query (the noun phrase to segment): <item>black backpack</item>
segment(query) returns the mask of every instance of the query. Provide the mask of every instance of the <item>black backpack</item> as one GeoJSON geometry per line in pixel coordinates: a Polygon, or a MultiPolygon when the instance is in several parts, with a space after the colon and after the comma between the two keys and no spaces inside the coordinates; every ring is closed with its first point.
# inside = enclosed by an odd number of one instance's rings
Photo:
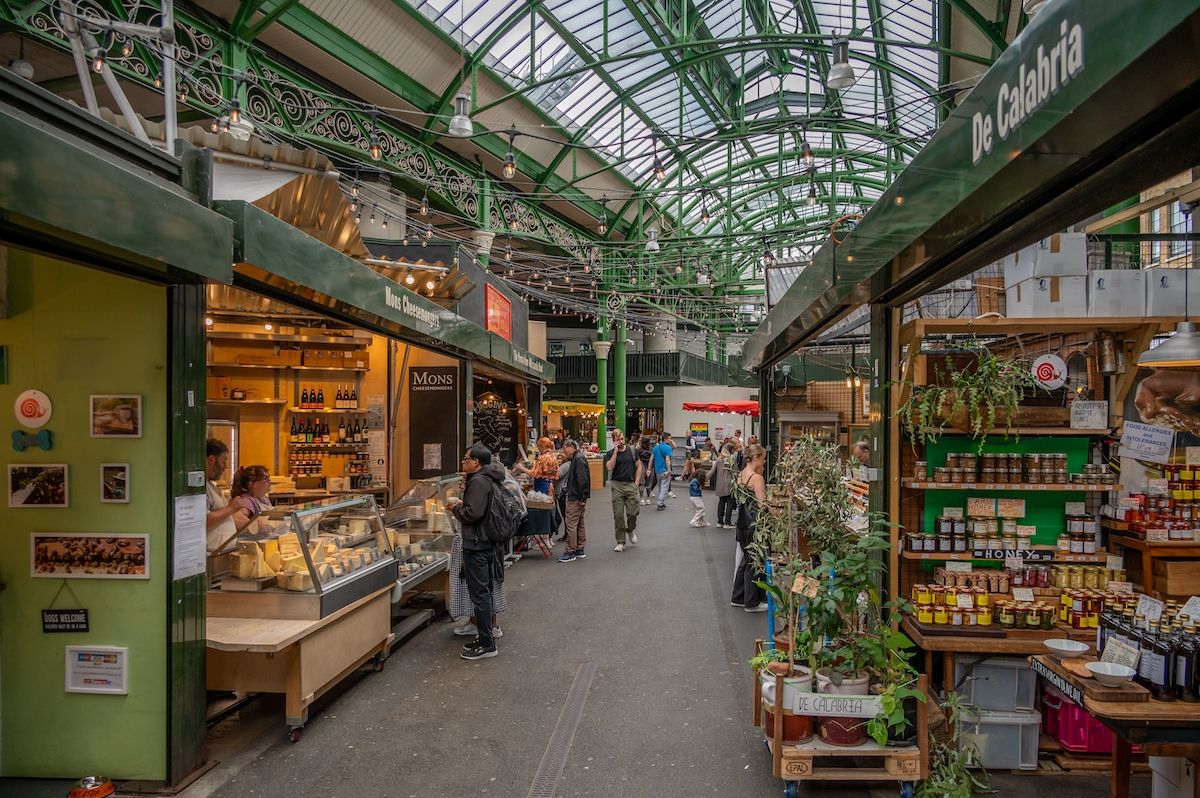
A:
{"type": "Polygon", "coordinates": [[[487,515],[482,524],[487,540],[497,546],[503,546],[513,538],[524,517],[524,513],[517,499],[503,486],[492,481],[487,515]]]}

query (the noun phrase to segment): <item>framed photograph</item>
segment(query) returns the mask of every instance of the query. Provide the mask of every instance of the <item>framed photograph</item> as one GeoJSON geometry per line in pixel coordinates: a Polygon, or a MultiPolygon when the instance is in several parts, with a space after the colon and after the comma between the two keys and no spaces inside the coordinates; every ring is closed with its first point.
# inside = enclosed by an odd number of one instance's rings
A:
{"type": "Polygon", "coordinates": [[[91,438],[142,438],[142,395],[90,395],[91,438]]]}
{"type": "Polygon", "coordinates": [[[105,463],[100,465],[100,477],[101,503],[129,503],[129,463],[105,463]]]}
{"type": "Polygon", "coordinates": [[[149,536],[145,534],[62,533],[36,533],[31,534],[31,575],[36,578],[149,579],[149,536]]]}
{"type": "Polygon", "coordinates": [[[9,497],[8,506],[12,508],[64,508],[69,506],[68,464],[8,464],[9,497]]]}

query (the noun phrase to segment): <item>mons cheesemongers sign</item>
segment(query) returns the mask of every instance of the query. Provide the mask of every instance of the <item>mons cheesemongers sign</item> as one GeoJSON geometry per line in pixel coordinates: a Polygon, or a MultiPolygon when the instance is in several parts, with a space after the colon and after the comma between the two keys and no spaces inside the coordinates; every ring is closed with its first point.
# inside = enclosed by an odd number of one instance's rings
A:
{"type": "Polygon", "coordinates": [[[406,292],[400,293],[394,292],[390,286],[385,286],[385,304],[390,308],[398,311],[413,320],[419,322],[426,327],[433,330],[440,329],[441,324],[437,311],[423,306],[412,301],[406,292]]]}
{"type": "Polygon", "coordinates": [[[1064,19],[1060,24],[1058,41],[1048,48],[1040,43],[1035,51],[1025,54],[1016,75],[1001,84],[994,102],[994,113],[977,112],[972,117],[972,165],[978,164],[983,157],[991,153],[998,142],[1003,142],[1015,135],[1027,119],[1084,69],[1084,33],[1081,26],[1064,19]]]}

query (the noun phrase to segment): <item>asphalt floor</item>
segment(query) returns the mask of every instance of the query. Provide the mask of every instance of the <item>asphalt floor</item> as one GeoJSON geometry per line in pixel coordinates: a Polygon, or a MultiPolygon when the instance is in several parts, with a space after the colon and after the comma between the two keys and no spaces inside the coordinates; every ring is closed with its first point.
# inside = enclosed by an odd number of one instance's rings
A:
{"type": "MultiPolygon", "coordinates": [[[[216,766],[183,792],[182,798],[437,798],[455,796],[610,798],[617,796],[782,796],[784,784],[771,776],[769,756],[751,719],[752,683],[747,664],[756,638],[766,637],[766,617],[729,606],[735,551],[733,530],[688,528],[692,508],[684,490],[662,511],[641,507],[637,545],[615,553],[609,491],[603,489],[588,503],[588,558],[565,564],[533,554],[507,571],[509,610],[500,617],[499,657],[470,663],[457,656],[464,639],[453,636],[445,615],[395,650],[383,671],[358,673],[316,704],[299,743],[286,739],[281,701],[265,696],[212,728],[209,753],[216,766]],[[565,704],[583,699],[576,727],[559,722],[565,704]]],[[[1107,774],[1056,776],[993,774],[991,781],[1000,794],[1051,794],[1063,798],[1103,795],[1108,791],[1107,774]]],[[[799,794],[851,798],[899,795],[895,782],[832,784],[806,782],[799,794]]],[[[1133,796],[1149,796],[1149,779],[1134,777],[1133,796]]],[[[706,495],[710,521],[715,521],[716,497],[706,495]]]]}

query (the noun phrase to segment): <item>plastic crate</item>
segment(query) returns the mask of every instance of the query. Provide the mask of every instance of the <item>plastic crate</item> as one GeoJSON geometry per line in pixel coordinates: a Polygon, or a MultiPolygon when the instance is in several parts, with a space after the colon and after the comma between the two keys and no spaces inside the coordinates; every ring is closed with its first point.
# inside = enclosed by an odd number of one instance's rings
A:
{"type": "Polygon", "coordinates": [[[1038,678],[1024,658],[1008,657],[976,657],[960,656],[955,659],[954,682],[965,703],[981,710],[1009,712],[1034,709],[1038,678]]]}
{"type": "Polygon", "coordinates": [[[963,713],[961,727],[961,742],[964,747],[973,744],[979,751],[979,760],[976,764],[986,769],[1019,770],[1037,770],[1041,715],[1036,711],[980,711],[974,714],[968,710],[963,713]]]}
{"type": "MultiPolygon", "coordinates": [[[[1092,715],[1050,684],[1045,684],[1042,702],[1042,730],[1059,741],[1064,750],[1075,753],[1112,754],[1113,733],[1092,715]]],[[[1140,752],[1140,746],[1134,746],[1134,752],[1140,752]]]]}

